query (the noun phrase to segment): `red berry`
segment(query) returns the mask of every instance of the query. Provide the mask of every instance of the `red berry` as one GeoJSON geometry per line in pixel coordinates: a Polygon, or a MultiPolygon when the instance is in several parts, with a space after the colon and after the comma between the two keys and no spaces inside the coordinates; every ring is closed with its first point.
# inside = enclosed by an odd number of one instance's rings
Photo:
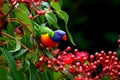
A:
{"type": "Polygon", "coordinates": [[[52,68],[52,67],[49,63],[47,66],[48,68],[52,68]]]}
{"type": "Polygon", "coordinates": [[[99,61],[103,61],[104,60],[103,57],[98,58],[101,60],[99,61]]]}
{"type": "Polygon", "coordinates": [[[68,47],[64,50],[66,51],[70,51],[71,49],[71,47],[68,47]]]}
{"type": "Polygon", "coordinates": [[[58,73],[59,69],[55,67],[54,69],[56,73],[57,71],[58,73]]]}
{"type": "Polygon", "coordinates": [[[60,65],[59,68],[59,70],[62,70],[64,68],[63,65],[60,65]]]}
{"type": "Polygon", "coordinates": [[[83,52],[77,52],[75,55],[76,59],[80,61],[81,62],[82,62],[88,59],[88,55],[89,56],[87,52],[81,51],[83,52]]]}
{"type": "Polygon", "coordinates": [[[76,62],[76,66],[80,66],[80,62],[76,62]]]}
{"type": "Polygon", "coordinates": [[[115,52],[113,52],[113,56],[117,56],[117,53],[115,52]]]}
{"type": "Polygon", "coordinates": [[[115,75],[111,72],[108,74],[111,76],[115,75]]]}
{"type": "Polygon", "coordinates": [[[118,76],[120,76],[120,72],[118,72],[118,76]]]}
{"type": "Polygon", "coordinates": [[[120,39],[119,38],[118,43],[120,43],[120,39]]]}
{"type": "Polygon", "coordinates": [[[99,78],[99,76],[95,76],[94,80],[98,80],[99,78]]]}
{"type": "Polygon", "coordinates": [[[73,63],[73,57],[72,59],[73,54],[69,53],[70,54],[62,55],[60,60],[66,64],[70,64],[73,63]]]}
{"type": "Polygon", "coordinates": [[[58,2],[58,0],[53,0],[53,2],[58,2]]]}
{"type": "Polygon", "coordinates": [[[98,67],[94,65],[93,68],[94,69],[96,69],[98,67]]]}
{"type": "Polygon", "coordinates": [[[97,51],[95,54],[96,59],[97,58],[99,57],[99,53],[97,51]]]}
{"type": "Polygon", "coordinates": [[[112,56],[113,52],[112,54],[112,51],[109,51],[108,54],[110,56],[112,56]]]}
{"type": "Polygon", "coordinates": [[[78,49],[74,49],[74,52],[75,54],[78,53],[78,49]]]}
{"type": "Polygon", "coordinates": [[[117,68],[115,69],[120,70],[120,65],[117,65],[117,68]]]}
{"type": "Polygon", "coordinates": [[[37,68],[40,67],[41,61],[40,63],[39,61],[35,64],[37,68]]]}
{"type": "Polygon", "coordinates": [[[40,6],[40,2],[36,2],[36,6],[40,6]]]}
{"type": "Polygon", "coordinates": [[[41,15],[44,15],[46,12],[43,10],[41,10],[41,15]]]}
{"type": "Polygon", "coordinates": [[[87,72],[87,76],[90,77],[91,75],[91,73],[89,72],[87,72]]]}
{"type": "Polygon", "coordinates": [[[41,66],[39,69],[40,73],[41,72],[43,71],[41,66]]]}
{"type": "Polygon", "coordinates": [[[47,2],[47,0],[42,0],[45,2],[47,2]]]}
{"type": "Polygon", "coordinates": [[[32,14],[30,14],[29,17],[31,20],[33,18],[32,14]]]}
{"type": "Polygon", "coordinates": [[[38,10],[37,13],[38,15],[42,15],[42,11],[40,10],[38,10]]]}
{"type": "Polygon", "coordinates": [[[94,59],[94,55],[90,55],[90,61],[92,62],[94,59]]]}

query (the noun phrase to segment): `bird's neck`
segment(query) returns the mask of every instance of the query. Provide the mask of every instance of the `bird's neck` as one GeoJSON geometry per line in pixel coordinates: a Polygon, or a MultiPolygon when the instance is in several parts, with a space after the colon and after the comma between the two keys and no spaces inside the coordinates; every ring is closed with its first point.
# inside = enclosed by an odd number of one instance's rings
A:
{"type": "Polygon", "coordinates": [[[52,33],[48,33],[48,34],[51,39],[54,35],[54,32],[50,32],[52,33]]]}

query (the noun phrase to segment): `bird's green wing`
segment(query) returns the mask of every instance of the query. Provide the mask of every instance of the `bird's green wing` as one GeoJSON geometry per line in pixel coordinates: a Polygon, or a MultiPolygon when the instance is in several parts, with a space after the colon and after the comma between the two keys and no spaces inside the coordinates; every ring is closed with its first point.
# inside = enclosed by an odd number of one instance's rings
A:
{"type": "Polygon", "coordinates": [[[55,32],[51,30],[51,29],[44,25],[39,25],[36,23],[34,23],[34,25],[35,31],[37,36],[40,36],[42,34],[48,33],[52,33],[55,32]]]}

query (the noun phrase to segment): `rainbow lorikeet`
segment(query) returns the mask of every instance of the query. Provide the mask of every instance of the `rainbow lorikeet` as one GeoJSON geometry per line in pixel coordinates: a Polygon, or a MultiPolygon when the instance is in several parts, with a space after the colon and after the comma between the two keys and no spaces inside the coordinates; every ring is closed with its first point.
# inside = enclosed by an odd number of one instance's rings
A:
{"type": "Polygon", "coordinates": [[[38,30],[39,34],[38,32],[39,36],[40,37],[38,37],[40,42],[46,47],[53,47],[57,46],[59,41],[62,40],[66,40],[67,39],[66,34],[63,30],[56,30],[54,31],[47,27],[48,26],[43,25],[41,26],[39,26],[38,30]]]}

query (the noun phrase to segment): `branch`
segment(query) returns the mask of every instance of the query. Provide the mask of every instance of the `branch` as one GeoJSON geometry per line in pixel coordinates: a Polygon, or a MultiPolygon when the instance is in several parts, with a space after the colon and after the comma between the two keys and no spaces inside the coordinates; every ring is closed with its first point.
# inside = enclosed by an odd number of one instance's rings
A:
{"type": "MultiPolygon", "coordinates": [[[[34,54],[34,52],[27,47],[22,43],[20,41],[20,45],[26,49],[30,52],[34,54]]],[[[11,38],[16,40],[17,39],[12,36],[4,32],[2,32],[2,34],[11,38]]]]}
{"type": "Polygon", "coordinates": [[[5,16],[9,15],[9,14],[14,8],[17,3],[17,1],[15,1],[15,2],[12,6],[12,7],[5,15],[5,16]]]}
{"type": "Polygon", "coordinates": [[[16,21],[20,23],[29,30],[33,37],[34,37],[34,32],[33,34],[32,30],[29,29],[27,24],[26,24],[22,21],[20,19],[14,18],[8,18],[7,22],[8,20],[8,22],[11,21],[17,22],[16,21]]]}

